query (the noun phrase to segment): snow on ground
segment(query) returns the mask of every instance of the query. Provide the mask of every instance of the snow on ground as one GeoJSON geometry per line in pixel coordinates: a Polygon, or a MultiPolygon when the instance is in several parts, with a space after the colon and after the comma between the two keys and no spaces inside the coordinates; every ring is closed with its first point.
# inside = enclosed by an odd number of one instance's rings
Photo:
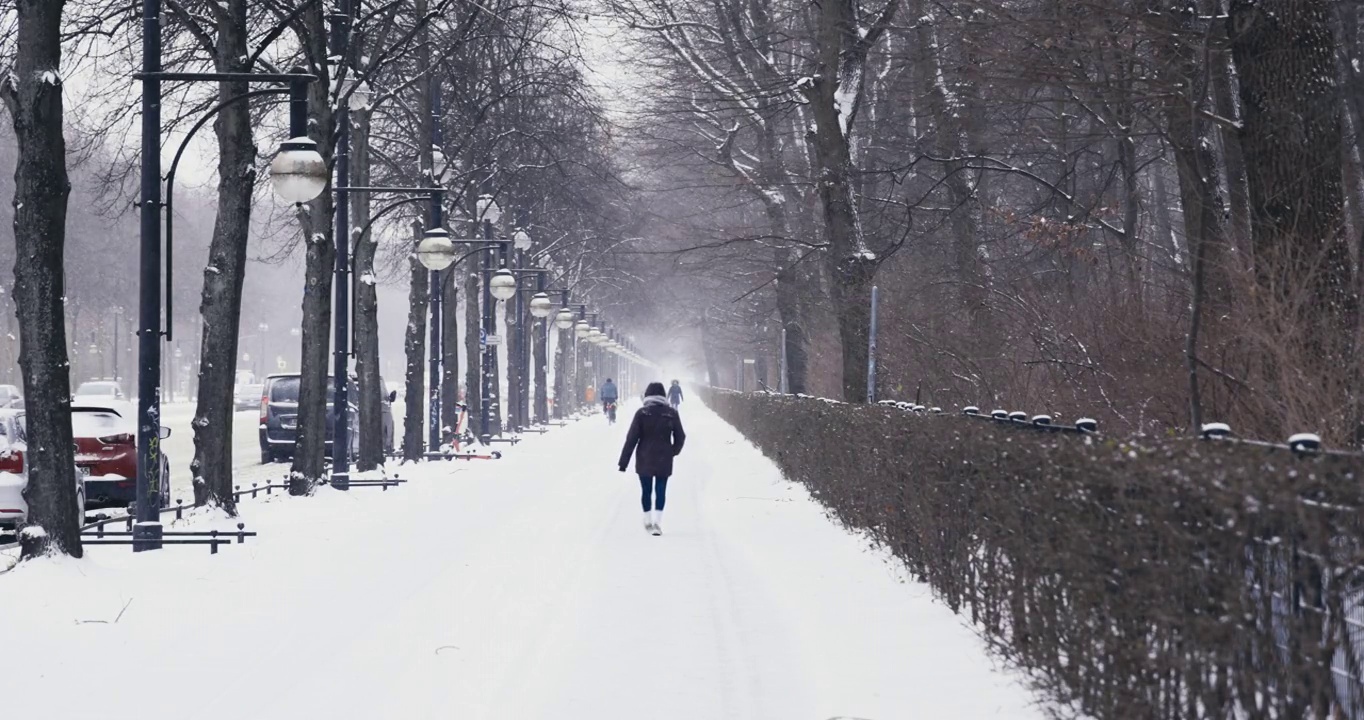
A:
{"type": "MultiPolygon", "coordinates": [[[[663,538],[649,536],[641,527],[637,480],[614,467],[626,424],[610,427],[598,416],[507,448],[504,460],[429,464],[401,473],[411,484],[385,492],[370,488],[244,502],[242,519],[262,536],[211,555],[201,546],[134,555],[125,546],[91,547],[85,560],[38,561],[0,575],[0,634],[15,658],[0,675],[6,717],[255,720],[311,718],[649,720],[773,719],[1041,718],[1043,711],[1015,674],[1000,671],[974,635],[920,585],[902,582],[884,558],[830,523],[815,503],[727,425],[694,402],[682,406],[690,437],[672,482],[663,538]]],[[[194,526],[232,528],[232,521],[202,518],[194,526]]]]}

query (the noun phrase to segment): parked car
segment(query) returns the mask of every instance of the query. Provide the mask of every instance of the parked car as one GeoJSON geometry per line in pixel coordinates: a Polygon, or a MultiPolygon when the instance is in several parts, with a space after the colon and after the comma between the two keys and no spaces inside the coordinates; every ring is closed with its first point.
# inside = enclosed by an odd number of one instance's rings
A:
{"type": "MultiPolygon", "coordinates": [[[[84,477],[87,508],[126,507],[136,500],[137,456],[137,429],[133,417],[125,416],[121,406],[110,403],[86,403],[73,405],[71,409],[73,436],[76,447],[76,464],[84,477]]],[[[167,455],[161,453],[162,464],[160,472],[161,506],[168,507],[170,500],[169,484],[171,479],[167,455]]],[[[170,428],[160,428],[160,439],[169,438],[170,428]]]]}
{"type": "Polygon", "coordinates": [[[109,401],[115,401],[122,402],[127,400],[119,383],[115,381],[100,380],[85,382],[79,385],[73,396],[73,403],[80,400],[109,401]]]}
{"type": "MultiPolygon", "coordinates": [[[[298,400],[301,381],[299,373],[271,375],[267,377],[260,404],[259,437],[262,463],[281,461],[292,457],[297,439],[298,400]]],[[[346,413],[351,454],[358,450],[358,407],[355,401],[358,396],[358,388],[352,378],[348,386],[349,406],[346,413]]],[[[331,457],[334,432],[334,379],[329,377],[327,381],[325,449],[327,456],[331,457]]],[[[397,393],[387,393],[384,397],[384,416],[385,448],[392,449],[393,423],[391,404],[397,393]]]]}
{"type": "Polygon", "coordinates": [[[14,385],[0,385],[0,408],[23,408],[23,398],[20,389],[14,385]]]}
{"type": "MultiPolygon", "coordinates": [[[[13,530],[22,525],[27,520],[28,506],[22,494],[28,483],[28,465],[25,414],[22,410],[5,409],[0,411],[0,529],[13,530]]],[[[77,521],[84,522],[85,491],[81,476],[77,470],[76,477],[77,504],[73,510],[78,513],[77,521]]]]}
{"type": "Polygon", "coordinates": [[[236,410],[253,410],[260,406],[262,399],[264,386],[260,384],[237,384],[234,389],[234,394],[235,398],[234,405],[236,410]]]}

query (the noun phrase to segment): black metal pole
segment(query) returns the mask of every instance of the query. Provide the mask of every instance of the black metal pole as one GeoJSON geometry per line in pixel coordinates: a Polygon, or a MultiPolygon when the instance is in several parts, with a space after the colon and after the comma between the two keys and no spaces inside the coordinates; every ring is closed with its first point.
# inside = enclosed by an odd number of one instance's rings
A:
{"type": "MultiPolygon", "coordinates": [[[[525,415],[523,411],[523,406],[527,389],[526,367],[524,362],[525,354],[525,333],[526,319],[524,309],[524,295],[518,282],[514,308],[516,341],[515,354],[510,358],[516,365],[516,373],[512,380],[516,383],[515,396],[515,407],[513,411],[513,427],[515,431],[523,430],[525,423],[525,415]]],[[[514,263],[518,268],[522,265],[521,258],[523,252],[517,251],[514,263]]]]}
{"type": "Polygon", "coordinates": [[[120,325],[120,320],[122,313],[121,309],[116,309],[114,319],[113,355],[112,362],[112,368],[113,378],[115,382],[120,382],[119,371],[119,337],[121,332],[120,325]]]}
{"type": "MultiPolygon", "coordinates": [[[[344,100],[337,105],[335,164],[337,187],[335,201],[335,218],[334,339],[333,467],[331,485],[338,490],[349,490],[349,405],[348,394],[349,318],[350,303],[349,296],[349,176],[350,128],[348,104],[344,100]]],[[[349,39],[352,10],[351,0],[339,0],[339,15],[333,25],[331,38],[332,52],[338,59],[336,70],[338,74],[346,73],[349,57],[349,39]]]]}
{"type": "Polygon", "coordinates": [[[161,186],[160,151],[161,113],[161,83],[155,74],[161,72],[161,0],[143,0],[143,71],[149,75],[142,79],[142,163],[141,167],[138,407],[137,428],[138,458],[135,491],[136,504],[133,548],[135,552],[160,548],[162,535],[159,513],[161,488],[160,417],[161,334],[160,321],[160,276],[161,258],[160,235],[161,186]]]}
{"type": "MultiPolygon", "coordinates": [[[[534,366],[535,394],[533,419],[539,424],[543,425],[549,422],[547,400],[549,394],[547,384],[547,366],[549,362],[550,342],[550,329],[553,325],[555,315],[552,314],[540,319],[542,325],[538,332],[542,346],[542,350],[540,354],[540,362],[535,362],[534,350],[532,346],[532,362],[534,366]]],[[[537,295],[545,292],[546,280],[546,272],[538,272],[536,276],[536,291],[537,295]]]]}
{"type": "MultiPolygon", "coordinates": [[[[487,342],[493,333],[494,317],[493,299],[490,289],[490,283],[492,272],[492,256],[495,250],[490,246],[483,255],[482,262],[483,269],[482,278],[482,324],[483,342],[481,361],[481,379],[482,383],[481,402],[481,438],[485,443],[491,439],[490,428],[491,418],[492,368],[496,358],[494,346],[487,342]]],[[[485,218],[483,228],[485,240],[492,241],[494,237],[492,222],[485,218]]]]}
{"type": "MultiPolygon", "coordinates": [[[[443,431],[441,418],[443,349],[442,344],[443,300],[442,273],[436,269],[430,273],[429,294],[430,316],[430,344],[429,361],[430,389],[428,413],[428,451],[436,451],[441,447],[443,431]]],[[[438,188],[440,181],[435,166],[435,153],[440,150],[443,140],[441,99],[438,85],[433,81],[431,85],[431,155],[433,163],[431,170],[430,185],[438,188]]],[[[437,190],[431,193],[430,217],[427,230],[440,229],[443,224],[443,192],[437,190]]]]}

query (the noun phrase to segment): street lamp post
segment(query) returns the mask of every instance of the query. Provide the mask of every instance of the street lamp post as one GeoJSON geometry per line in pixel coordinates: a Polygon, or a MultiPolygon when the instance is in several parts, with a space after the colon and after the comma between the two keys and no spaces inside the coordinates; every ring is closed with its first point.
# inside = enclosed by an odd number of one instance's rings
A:
{"type": "Polygon", "coordinates": [[[121,331],[121,321],[124,311],[121,305],[113,307],[114,325],[112,363],[112,374],[115,382],[120,381],[119,372],[120,339],[121,331]]]}
{"type": "MultiPolygon", "coordinates": [[[[469,239],[451,239],[449,232],[442,228],[431,228],[422,236],[416,252],[417,261],[429,270],[442,270],[475,254],[483,254],[484,269],[491,270],[491,254],[508,241],[495,238],[492,226],[502,215],[502,210],[490,195],[481,195],[477,203],[477,211],[483,225],[483,236],[469,239]],[[476,245],[475,249],[458,258],[453,254],[456,243],[464,245],[476,245]]],[[[516,279],[509,273],[484,274],[483,290],[483,327],[484,339],[492,330],[492,299],[505,300],[516,292],[516,279]]],[[[484,424],[480,431],[485,441],[488,437],[488,413],[490,409],[492,365],[496,360],[495,347],[484,341],[481,363],[483,394],[481,409],[484,424]],[[490,348],[494,354],[490,360],[490,348]]],[[[432,334],[431,368],[431,402],[438,407],[441,396],[441,353],[439,349],[439,335],[432,334]]],[[[431,450],[439,449],[438,416],[431,414],[432,428],[430,436],[431,450]]],[[[432,333],[441,322],[438,315],[432,315],[432,333]]]]}
{"type": "MultiPolygon", "coordinates": [[[[493,291],[494,277],[492,270],[492,251],[483,256],[484,283],[482,293],[483,297],[482,328],[483,338],[481,378],[482,382],[481,405],[481,438],[486,444],[491,438],[491,417],[494,388],[492,380],[496,357],[496,346],[489,341],[494,333],[495,315],[494,298],[503,299],[511,295],[499,296],[493,291]]],[[[501,209],[490,195],[483,195],[478,200],[478,211],[482,219],[484,239],[488,242],[494,241],[494,224],[501,218],[501,209]]],[[[512,277],[511,291],[515,293],[515,281],[512,277]]]]}
{"type": "MultiPolygon", "coordinates": [[[[333,421],[333,465],[331,485],[336,490],[349,490],[349,400],[348,396],[349,320],[349,192],[350,134],[349,104],[342,102],[336,106],[335,171],[336,181],[334,209],[335,276],[333,282],[335,315],[333,345],[333,380],[334,384],[333,421]]],[[[336,73],[343,74],[350,57],[349,39],[352,16],[352,0],[338,0],[337,14],[332,25],[329,40],[330,51],[337,60],[336,73]]]]}
{"type": "Polygon", "coordinates": [[[265,335],[269,329],[269,325],[263,322],[258,325],[259,339],[259,354],[257,360],[257,378],[262,378],[265,374],[265,335]]]}
{"type": "MultiPolygon", "coordinates": [[[[537,321],[547,318],[555,313],[552,301],[544,290],[548,270],[534,267],[502,268],[515,277],[530,275],[536,276],[535,294],[527,304],[520,291],[531,289],[518,283],[516,289],[514,322],[516,342],[509,346],[509,360],[516,369],[515,377],[509,379],[509,389],[513,390],[514,407],[512,420],[516,428],[522,429],[531,424],[530,384],[531,378],[531,321],[526,318],[527,313],[537,321]]],[[[517,248],[524,256],[524,250],[530,246],[530,239],[522,232],[518,232],[517,248]]],[[[536,370],[537,404],[539,401],[539,390],[545,384],[544,369],[542,365],[536,370]]],[[[543,421],[543,413],[538,407],[536,421],[543,421]]],[[[547,324],[541,334],[546,342],[548,338],[547,324]]]]}
{"type": "Polygon", "coordinates": [[[554,418],[563,420],[564,414],[564,407],[570,395],[568,364],[569,358],[563,355],[568,351],[563,341],[564,331],[571,331],[575,321],[575,313],[569,306],[569,291],[565,288],[561,294],[562,307],[554,317],[554,325],[560,332],[559,352],[562,359],[556,366],[556,385],[554,406],[554,418]]]}
{"type": "MultiPolygon", "coordinates": [[[[533,357],[535,390],[533,419],[536,424],[545,425],[549,420],[548,406],[547,367],[549,355],[551,316],[555,314],[554,306],[546,291],[547,272],[537,273],[536,293],[530,303],[530,313],[540,324],[535,335],[538,339],[540,350],[539,357],[533,357]]],[[[536,347],[532,345],[532,356],[536,347]]]]}
{"type": "MultiPolygon", "coordinates": [[[[430,363],[429,437],[428,450],[439,451],[443,433],[441,412],[444,352],[442,347],[443,303],[442,268],[431,269],[429,285],[430,323],[430,363]]],[[[430,140],[432,159],[430,187],[440,188],[448,164],[442,150],[443,140],[443,114],[439,86],[433,80],[431,96],[431,135],[430,140]]],[[[440,229],[443,225],[443,192],[436,190],[431,195],[429,228],[440,229]]]]}
{"type": "MultiPolygon", "coordinates": [[[[214,73],[167,73],[162,70],[161,0],[142,0],[142,72],[135,76],[142,84],[141,111],[140,268],[139,272],[137,466],[135,520],[133,528],[133,548],[135,552],[161,548],[162,527],[159,521],[161,453],[160,449],[161,341],[171,333],[169,321],[163,334],[161,319],[161,279],[162,257],[160,220],[163,209],[160,142],[161,126],[162,81],[216,82],[231,81],[288,83],[291,96],[291,140],[283,144],[272,165],[272,179],[287,201],[304,202],[319,195],[325,183],[325,164],[313,143],[306,138],[306,83],[316,78],[301,74],[214,73]]],[[[248,96],[239,96],[223,103],[237,102],[248,96]]]]}

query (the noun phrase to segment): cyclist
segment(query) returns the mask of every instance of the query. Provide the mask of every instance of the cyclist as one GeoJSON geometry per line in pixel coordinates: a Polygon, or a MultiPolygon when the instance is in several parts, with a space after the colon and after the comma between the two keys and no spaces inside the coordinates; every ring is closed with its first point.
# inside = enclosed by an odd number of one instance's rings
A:
{"type": "Polygon", "coordinates": [[[618,397],[618,391],[616,386],[610,378],[607,378],[600,388],[599,396],[603,404],[604,411],[611,423],[615,423],[615,414],[616,404],[618,397]]]}

